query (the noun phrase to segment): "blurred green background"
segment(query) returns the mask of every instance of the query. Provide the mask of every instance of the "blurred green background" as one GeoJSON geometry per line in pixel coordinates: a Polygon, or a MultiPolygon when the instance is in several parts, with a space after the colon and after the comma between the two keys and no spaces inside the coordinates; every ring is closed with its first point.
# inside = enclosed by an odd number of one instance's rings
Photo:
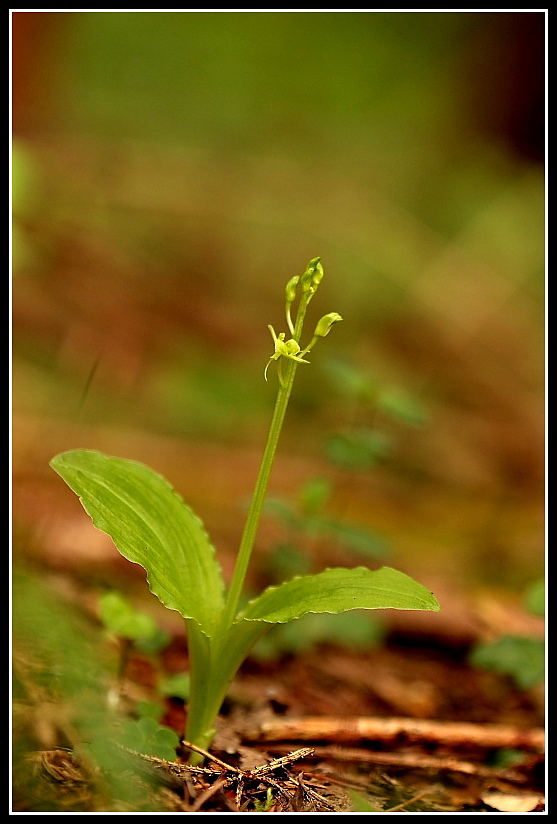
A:
{"type": "MultiPolygon", "coordinates": [[[[273,345],[266,325],[283,328],[283,285],[319,254],[326,274],[313,308],[315,318],[334,310],[346,319],[313,351],[311,367],[300,367],[273,480],[273,494],[292,502],[308,479],[325,476],[331,483],[330,514],[386,537],[393,564],[433,586],[507,587],[518,592],[544,571],[545,21],[544,12],[202,11],[13,12],[13,274],[12,278],[13,514],[15,555],[41,567],[109,578],[122,570],[115,550],[89,526],[76,501],[47,466],[49,458],[66,448],[87,447],[146,462],[169,479],[204,520],[228,571],[243,524],[245,501],[252,489],[275,395],[275,375],[262,376],[273,345]]],[[[280,536],[271,518],[262,526],[262,556],[280,536]]]]}

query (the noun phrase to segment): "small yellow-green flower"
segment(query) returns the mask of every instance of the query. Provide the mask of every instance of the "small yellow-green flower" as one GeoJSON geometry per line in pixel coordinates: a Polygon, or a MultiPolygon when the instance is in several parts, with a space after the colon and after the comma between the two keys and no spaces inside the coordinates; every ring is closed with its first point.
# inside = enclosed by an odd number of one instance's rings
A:
{"type": "Polygon", "coordinates": [[[277,336],[273,327],[269,325],[269,329],[273,338],[275,348],[275,352],[270,358],[265,369],[265,379],[267,379],[267,371],[271,361],[278,361],[281,356],[300,363],[310,363],[300,355],[300,345],[293,339],[285,340],[286,333],[282,332],[277,336]]]}

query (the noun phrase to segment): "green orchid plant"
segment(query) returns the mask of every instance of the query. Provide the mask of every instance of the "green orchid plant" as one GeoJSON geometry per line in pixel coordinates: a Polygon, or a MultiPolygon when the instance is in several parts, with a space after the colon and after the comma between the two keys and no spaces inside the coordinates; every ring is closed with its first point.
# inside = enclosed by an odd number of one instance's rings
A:
{"type": "MultiPolygon", "coordinates": [[[[63,452],[49,463],[76,494],[97,528],[107,533],[123,556],[145,568],[150,589],[165,606],[182,614],[187,626],[190,686],[185,739],[204,751],[211,746],[219,711],[231,682],[250,650],[272,625],[290,622],[308,613],[340,613],[357,609],[439,610],[439,603],[430,591],[406,575],[388,567],[328,568],[318,573],[295,578],[277,586],[271,586],[245,605],[241,605],[244,585],[280,435],[298,366],[309,363],[306,356],[342,317],[335,311],[320,318],[309,344],[304,349],[300,343],[307,309],[323,277],[321,258],[311,259],[304,273],[289,280],[286,286],[286,321],[291,338],[270,328],[275,350],[265,368],[265,380],[271,362],[277,362],[278,391],[270,428],[230,583],[226,588],[216,553],[202,522],[163,477],[140,463],[81,449],[63,452]],[[295,320],[291,311],[297,301],[295,320]]],[[[203,756],[193,751],[191,762],[199,762],[203,756]]]]}

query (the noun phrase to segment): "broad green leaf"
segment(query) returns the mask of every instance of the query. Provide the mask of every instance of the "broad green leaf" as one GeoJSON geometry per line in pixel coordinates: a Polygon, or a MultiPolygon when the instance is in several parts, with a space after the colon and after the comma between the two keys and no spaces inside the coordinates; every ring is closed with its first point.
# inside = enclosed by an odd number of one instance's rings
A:
{"type": "Polygon", "coordinates": [[[97,528],[110,536],[123,557],[146,568],[150,589],[164,605],[197,622],[206,634],[210,635],[222,608],[224,585],[214,549],[200,520],[163,477],[140,463],[107,456],[97,451],[75,450],[55,456],[50,465],[80,498],[83,506],[97,528]]]}
{"type": "Polygon", "coordinates": [[[431,592],[408,576],[388,567],[373,571],[365,567],[350,569],[338,568],[326,570],[318,574],[297,578],[276,587],[270,587],[248,604],[242,616],[245,620],[283,623],[296,619],[309,612],[324,613],[339,613],[354,609],[379,609],[388,608],[412,610],[440,610],[439,604],[431,592]]]}

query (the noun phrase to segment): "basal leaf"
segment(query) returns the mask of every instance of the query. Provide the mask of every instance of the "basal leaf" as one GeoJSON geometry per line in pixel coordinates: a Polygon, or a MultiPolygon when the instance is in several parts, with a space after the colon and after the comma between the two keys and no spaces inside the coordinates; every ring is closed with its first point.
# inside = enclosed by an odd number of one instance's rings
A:
{"type": "Polygon", "coordinates": [[[214,549],[200,520],[164,478],[147,467],[137,462],[107,456],[97,451],[75,450],[57,455],[50,464],[79,497],[84,508],[97,528],[110,536],[123,557],[146,568],[150,589],[164,605],[197,622],[205,633],[209,636],[222,608],[224,584],[214,549]]]}
{"type": "Polygon", "coordinates": [[[378,609],[389,608],[411,610],[439,610],[440,606],[431,592],[408,576],[388,567],[373,571],[364,566],[352,569],[335,568],[313,575],[296,578],[279,586],[267,588],[263,593],[248,604],[242,616],[245,620],[284,623],[298,618],[307,613],[339,613],[354,609],[378,609]]]}

